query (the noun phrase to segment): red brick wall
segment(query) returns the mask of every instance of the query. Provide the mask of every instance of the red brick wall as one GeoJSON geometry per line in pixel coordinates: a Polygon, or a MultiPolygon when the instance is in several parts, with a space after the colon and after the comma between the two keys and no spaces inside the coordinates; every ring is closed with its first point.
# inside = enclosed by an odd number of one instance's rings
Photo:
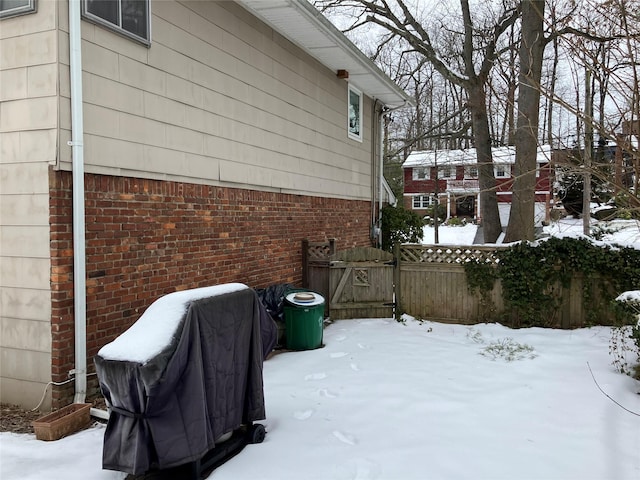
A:
{"type": "MultiPolygon", "coordinates": [[[[85,174],[87,309],[87,345],[89,370],[93,372],[93,358],[99,349],[129,327],[155,299],[175,291],[230,282],[242,282],[255,289],[281,283],[301,284],[301,240],[322,241],[335,237],[338,249],[370,245],[370,203],[181,183],[85,174]]],[[[51,207],[52,369],[53,381],[66,380],[74,362],[73,311],[72,179],[70,172],[51,172],[51,207]]],[[[53,407],[69,404],[73,394],[73,383],[53,391],[53,407]]],[[[98,388],[94,377],[90,377],[90,389],[98,388]]]]}

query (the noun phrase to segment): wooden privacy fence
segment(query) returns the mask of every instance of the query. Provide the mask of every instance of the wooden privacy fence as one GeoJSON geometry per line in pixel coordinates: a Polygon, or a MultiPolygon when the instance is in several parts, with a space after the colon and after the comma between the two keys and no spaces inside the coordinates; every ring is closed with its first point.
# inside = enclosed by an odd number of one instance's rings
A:
{"type": "MultiPolygon", "coordinates": [[[[471,292],[468,286],[464,265],[468,261],[476,260],[482,263],[498,264],[497,252],[508,247],[502,246],[397,245],[394,251],[398,265],[395,284],[397,310],[415,317],[443,322],[469,324],[497,321],[517,325],[518,321],[511,312],[505,310],[500,279],[496,279],[490,292],[471,292]]],[[[600,321],[604,324],[612,324],[613,314],[606,304],[610,296],[610,285],[598,281],[585,286],[581,275],[574,274],[566,287],[558,283],[548,286],[548,294],[557,299],[558,307],[549,318],[541,319],[548,326],[567,328],[584,327],[588,316],[583,301],[583,291],[586,287],[590,292],[590,309],[610,312],[600,321]],[[609,295],[603,295],[608,290],[609,295]]]]}
{"type": "MultiPolygon", "coordinates": [[[[506,311],[500,279],[495,280],[490,292],[474,292],[469,289],[464,264],[470,261],[497,265],[499,252],[507,246],[397,245],[393,254],[372,248],[357,248],[338,252],[334,241],[320,243],[303,242],[303,286],[325,296],[325,314],[333,319],[387,317],[404,313],[419,318],[451,323],[470,324],[496,321],[518,326],[514,312],[506,311]]],[[[606,304],[611,296],[610,286],[603,282],[594,282],[585,286],[581,276],[575,273],[568,285],[555,284],[548,287],[548,294],[557,300],[558,307],[548,318],[542,319],[547,326],[573,328],[584,326],[588,316],[583,301],[585,288],[589,290],[590,309],[611,312],[606,304]]],[[[613,320],[612,313],[600,322],[609,325],[613,320]]]]}
{"type": "Polygon", "coordinates": [[[481,298],[468,291],[464,263],[470,260],[492,263],[497,262],[496,248],[480,246],[402,245],[396,245],[395,255],[398,260],[398,271],[396,275],[396,295],[398,311],[420,318],[453,323],[479,323],[488,314],[487,310],[492,301],[497,311],[503,309],[501,285],[497,282],[488,298],[481,298]]]}

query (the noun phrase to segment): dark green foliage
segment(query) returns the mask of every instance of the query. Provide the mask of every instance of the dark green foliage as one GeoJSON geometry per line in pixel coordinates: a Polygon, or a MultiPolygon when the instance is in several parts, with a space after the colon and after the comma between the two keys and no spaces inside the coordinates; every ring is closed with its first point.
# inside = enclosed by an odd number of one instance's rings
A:
{"type": "Polygon", "coordinates": [[[619,372],[629,375],[640,380],[640,302],[633,302],[621,300],[617,300],[613,302],[613,307],[616,313],[616,320],[610,341],[609,352],[613,359],[613,364],[619,372]]]}
{"type": "Polygon", "coordinates": [[[469,290],[471,293],[475,293],[478,297],[479,302],[478,321],[485,322],[491,322],[495,316],[496,308],[490,294],[494,287],[495,281],[498,277],[496,268],[494,264],[487,262],[482,262],[477,259],[473,259],[464,264],[466,277],[469,290]]]}
{"type": "Polygon", "coordinates": [[[421,217],[414,212],[408,210],[401,206],[396,207],[386,206],[382,210],[382,248],[388,251],[392,251],[394,243],[416,243],[420,242],[423,236],[423,221],[421,217]]]}
{"type": "Polygon", "coordinates": [[[562,301],[560,289],[569,287],[573,276],[581,275],[583,280],[583,303],[590,323],[599,323],[600,319],[609,313],[610,303],[617,294],[623,291],[637,289],[640,284],[640,250],[624,247],[597,246],[585,238],[553,238],[536,243],[520,242],[496,253],[500,262],[495,266],[468,262],[465,266],[469,287],[487,291],[492,288],[494,276],[501,280],[505,310],[505,321],[515,327],[536,326],[551,326],[556,324],[558,310],[562,301]],[[592,288],[595,284],[600,286],[601,295],[609,298],[592,298],[592,288]]]}
{"type": "Polygon", "coordinates": [[[474,259],[467,262],[464,264],[469,291],[477,293],[484,296],[493,289],[495,281],[497,277],[497,270],[493,264],[474,259]]]}

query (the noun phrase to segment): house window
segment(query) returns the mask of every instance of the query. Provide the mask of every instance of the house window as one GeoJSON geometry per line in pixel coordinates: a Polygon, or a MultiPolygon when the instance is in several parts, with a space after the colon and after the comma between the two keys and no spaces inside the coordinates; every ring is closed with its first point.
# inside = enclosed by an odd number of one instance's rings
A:
{"type": "Polygon", "coordinates": [[[348,134],[350,138],[360,141],[362,141],[362,103],[363,105],[362,93],[350,85],[348,91],[348,134]]]}
{"type": "Polygon", "coordinates": [[[495,168],[495,177],[498,178],[505,178],[510,177],[511,173],[510,165],[497,165],[495,168]]]}
{"type": "Polygon", "coordinates": [[[0,0],[0,18],[4,18],[35,12],[36,10],[36,0],[0,0]]]}
{"type": "Polygon", "coordinates": [[[426,180],[430,179],[430,168],[428,167],[415,167],[417,168],[413,168],[413,180],[426,180]]]}
{"type": "Polygon", "coordinates": [[[148,45],[150,42],[150,19],[149,0],[82,0],[82,15],[87,19],[148,45]]]}
{"type": "Polygon", "coordinates": [[[475,165],[471,165],[473,166],[469,166],[465,167],[464,176],[465,179],[477,179],[478,177],[478,167],[475,165]]]}
{"type": "Polygon", "coordinates": [[[438,175],[439,179],[455,179],[456,177],[456,170],[455,166],[447,165],[449,166],[445,166],[439,167],[438,171],[438,175]]]}
{"type": "Polygon", "coordinates": [[[430,207],[436,204],[436,200],[434,195],[417,195],[413,197],[413,209],[425,209],[430,207]]]}

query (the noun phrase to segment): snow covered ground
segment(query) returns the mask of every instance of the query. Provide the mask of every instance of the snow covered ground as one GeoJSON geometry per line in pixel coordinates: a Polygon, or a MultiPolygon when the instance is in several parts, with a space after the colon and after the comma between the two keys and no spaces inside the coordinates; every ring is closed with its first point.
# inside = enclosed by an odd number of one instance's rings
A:
{"type": "MultiPolygon", "coordinates": [[[[592,230],[602,233],[600,240],[606,242],[619,244],[623,246],[634,246],[640,249],[640,220],[625,220],[617,219],[610,221],[598,221],[592,218],[590,224],[592,230]]],[[[462,226],[452,226],[440,225],[438,231],[440,244],[447,245],[472,245],[478,229],[476,225],[470,223],[462,226]]],[[[545,236],[582,236],[583,228],[582,219],[566,217],[541,228],[545,236]]],[[[435,243],[435,228],[430,226],[424,226],[422,244],[430,245],[435,243]]],[[[503,222],[503,229],[507,227],[507,222],[503,222]]]]}
{"type": "MultiPolygon", "coordinates": [[[[408,318],[404,324],[388,319],[345,320],[326,326],[323,349],[278,354],[264,363],[264,379],[267,419],[263,422],[268,432],[264,443],[247,446],[243,452],[213,472],[209,478],[217,480],[358,479],[408,480],[415,479],[604,479],[637,480],[640,476],[640,382],[615,372],[608,353],[609,327],[563,331],[536,328],[513,330],[494,324],[467,326],[420,322],[408,318]],[[602,390],[636,415],[617,406],[600,391],[590,373],[589,366],[602,390]],[[505,359],[510,351],[515,359],[505,359]]],[[[96,426],[55,442],[37,441],[33,435],[0,434],[0,479],[5,480],[66,479],[123,479],[125,474],[101,470],[103,426],[96,426]]]]}
{"type": "MultiPolygon", "coordinates": [[[[446,226],[442,225],[438,227],[439,244],[446,245],[472,245],[477,232],[478,226],[470,223],[466,225],[454,226],[446,226]]],[[[435,227],[425,226],[423,229],[423,238],[421,243],[427,245],[435,244],[435,227]]]]}

